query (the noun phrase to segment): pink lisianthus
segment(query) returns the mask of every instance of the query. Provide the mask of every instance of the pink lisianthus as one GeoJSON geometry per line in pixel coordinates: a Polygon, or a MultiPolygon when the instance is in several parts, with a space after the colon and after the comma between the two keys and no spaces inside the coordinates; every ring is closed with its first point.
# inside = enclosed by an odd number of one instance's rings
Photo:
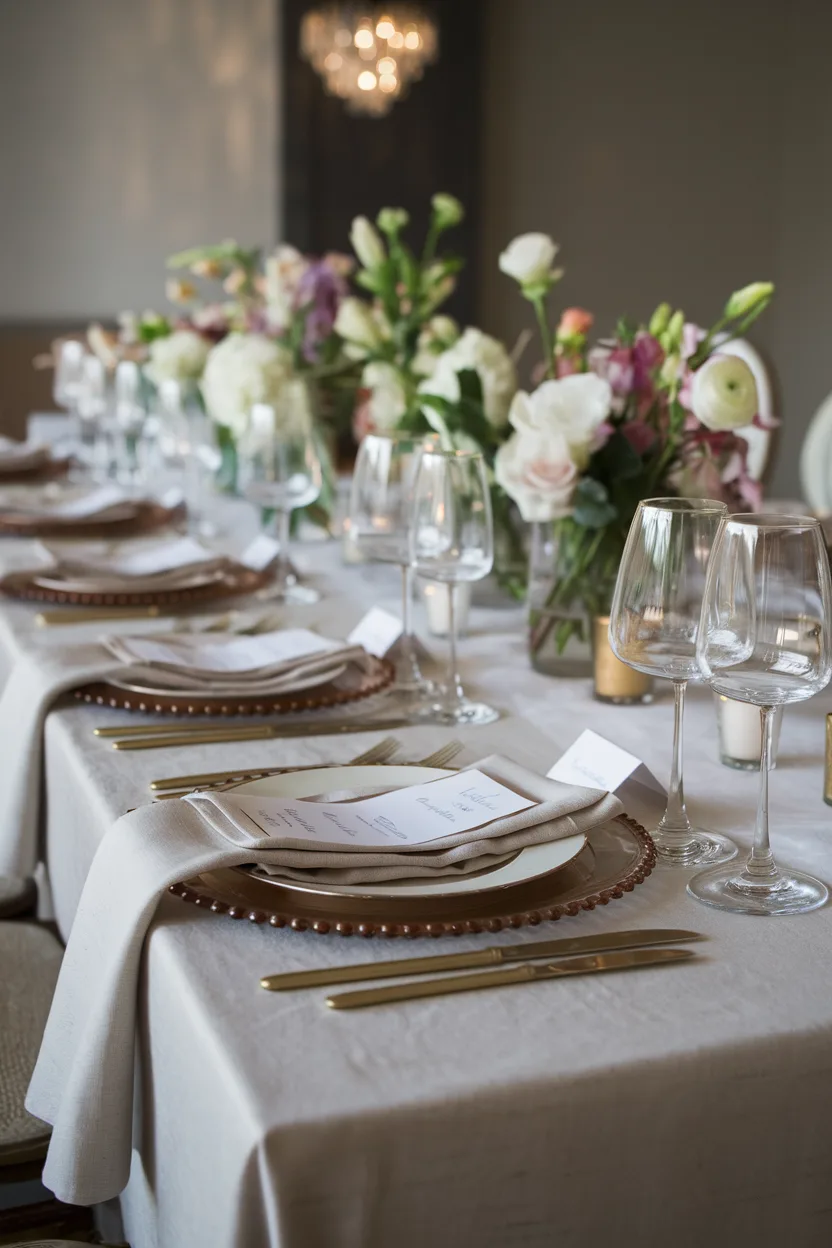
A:
{"type": "Polygon", "coordinates": [[[637,334],[635,342],[631,352],[634,374],[633,386],[635,390],[642,394],[653,391],[653,376],[664,360],[665,354],[658,340],[650,334],[642,331],[637,334]]]}
{"type": "Polygon", "coordinates": [[[651,449],[655,442],[657,435],[655,430],[643,420],[631,420],[620,426],[620,432],[630,444],[633,450],[639,455],[643,455],[651,449]]]}
{"type": "Polygon", "coordinates": [[[556,352],[555,361],[555,372],[558,379],[584,372],[584,364],[581,355],[576,352],[572,352],[565,350],[559,348],[556,352]]]}
{"type": "Polygon", "coordinates": [[[562,341],[587,336],[594,323],[594,318],[592,314],[580,307],[572,307],[564,310],[556,332],[556,341],[562,341]]]}

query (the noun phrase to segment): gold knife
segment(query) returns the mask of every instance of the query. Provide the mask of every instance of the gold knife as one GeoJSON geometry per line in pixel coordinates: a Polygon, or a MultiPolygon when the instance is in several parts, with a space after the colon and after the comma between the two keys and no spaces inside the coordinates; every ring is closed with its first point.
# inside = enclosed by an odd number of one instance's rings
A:
{"type": "Polygon", "coordinates": [[[227,719],[178,723],[162,723],[156,722],[147,724],[97,727],[93,729],[93,735],[100,738],[127,738],[132,737],[186,734],[226,731],[230,729],[234,731],[255,728],[272,727],[270,722],[241,723],[231,722],[227,719]]]}
{"type": "Polygon", "coordinates": [[[472,969],[500,964],[569,956],[684,942],[703,939],[699,933],[682,929],[633,929],[595,935],[502,946],[491,946],[477,951],[428,956],[276,974],[261,978],[260,987],[273,991],[281,991],[443,971],[472,969]]]}
{"type": "Polygon", "coordinates": [[[64,610],[49,610],[37,613],[34,622],[37,627],[42,627],[113,620],[126,620],[152,618],[157,618],[163,615],[162,609],[158,606],[147,607],[83,608],[75,608],[64,610]]]}
{"type": "Polygon", "coordinates": [[[677,963],[695,958],[694,951],[683,949],[646,949],[593,955],[540,965],[525,964],[507,969],[412,983],[397,984],[337,994],[327,998],[327,1005],[334,1009],[351,1009],[428,997],[592,973],[624,970],[677,963]]]}
{"type": "Polygon", "coordinates": [[[318,737],[391,730],[412,726],[414,721],[404,717],[375,720],[318,724],[291,724],[248,728],[232,727],[211,732],[190,731],[186,728],[166,731],[164,727],[159,727],[159,735],[116,740],[111,747],[116,750],[136,750],[224,742],[262,740],[285,738],[318,737]]]}

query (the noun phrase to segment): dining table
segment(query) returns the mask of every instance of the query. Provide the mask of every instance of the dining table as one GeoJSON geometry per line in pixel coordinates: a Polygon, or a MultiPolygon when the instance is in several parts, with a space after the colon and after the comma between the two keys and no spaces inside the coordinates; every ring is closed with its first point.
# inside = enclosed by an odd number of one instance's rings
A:
{"type": "MultiPolygon", "coordinates": [[[[685,893],[690,871],[660,865],[634,891],[573,917],[492,935],[387,940],[283,929],[209,912],[169,894],[160,905],[145,946],[140,986],[132,1171],[119,1200],[125,1235],[133,1248],[596,1248],[604,1244],[826,1248],[832,1240],[832,906],[807,915],[762,919],[707,909],[685,893]],[[266,993],[258,983],[267,974],[617,930],[621,928],[691,928],[706,937],[689,963],[626,975],[597,975],[342,1012],[326,1009],[324,990],[266,993]]],[[[151,798],[150,780],[179,774],[345,762],[380,738],[379,732],[117,752],[93,727],[133,724],[137,716],[66,697],[48,715],[44,731],[43,858],[59,932],[67,940],[92,858],[115,819],[151,798]]],[[[545,774],[587,727],[628,750],[664,782],[670,770],[672,693],[662,686],[650,705],[614,706],[593,700],[591,680],[547,677],[529,666],[523,608],[489,589],[475,601],[458,653],[465,688],[500,709],[499,721],[481,728],[415,724],[394,730],[402,759],[418,760],[454,736],[464,744],[461,763],[499,752],[545,774]]],[[[832,813],[823,800],[824,729],[832,691],[786,710],[770,800],[774,856],[832,883],[832,813]]],[[[694,820],[751,846],[759,777],[721,764],[713,695],[693,686],[687,706],[684,780],[694,820]]],[[[339,540],[303,543],[299,564],[321,594],[318,604],[277,608],[283,620],[343,638],[373,604],[398,613],[400,581],[395,566],[345,562],[339,540]]],[[[5,679],[22,656],[96,639],[101,623],[36,629],[34,604],[0,599],[0,678],[5,679]]],[[[240,500],[217,505],[220,530],[244,542],[258,520],[240,500]]],[[[1,570],[32,565],[34,542],[0,541],[1,570]]],[[[416,625],[433,659],[444,661],[445,640],[428,635],[420,605],[416,625]]],[[[160,631],[169,621],[118,623],[119,630],[160,631]]]]}

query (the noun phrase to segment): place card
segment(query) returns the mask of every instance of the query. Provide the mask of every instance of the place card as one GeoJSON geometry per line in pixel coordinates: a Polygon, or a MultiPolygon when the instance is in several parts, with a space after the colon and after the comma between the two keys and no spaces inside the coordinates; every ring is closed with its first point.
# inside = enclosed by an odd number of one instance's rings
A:
{"type": "Polygon", "coordinates": [[[244,550],[239,557],[239,563],[254,571],[263,571],[275,561],[280,552],[279,543],[267,534],[261,533],[244,550]]]}
{"type": "Polygon", "coordinates": [[[596,788],[614,793],[627,782],[639,785],[652,792],[664,795],[664,789],[640,759],[588,728],[578,738],[547,773],[547,777],[566,783],[596,788]]]}
{"type": "Polygon", "coordinates": [[[362,646],[369,654],[382,659],[392,648],[402,635],[403,629],[402,621],[395,616],[380,607],[373,607],[362,619],[349,635],[347,640],[352,644],[362,646]]]}
{"type": "Polygon", "coordinates": [[[434,781],[351,802],[312,802],[287,798],[227,793],[193,795],[193,803],[209,802],[233,817],[236,812],[244,814],[260,833],[276,838],[282,844],[312,848],[404,849],[464,833],[502,819],[539,804],[497,782],[475,768],[434,781]]]}

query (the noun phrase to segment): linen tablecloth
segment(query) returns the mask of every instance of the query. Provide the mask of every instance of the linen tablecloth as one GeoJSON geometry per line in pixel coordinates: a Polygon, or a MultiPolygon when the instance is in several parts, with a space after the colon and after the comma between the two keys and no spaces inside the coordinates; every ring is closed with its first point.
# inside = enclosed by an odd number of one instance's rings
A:
{"type": "MultiPolygon", "coordinates": [[[[144,963],[138,1071],[140,1090],[131,1181],[122,1198],[126,1234],[134,1248],[459,1248],[646,1245],[822,1248],[832,1240],[832,969],[832,912],[760,921],[705,909],[685,895],[686,872],[662,870],[621,901],[579,918],[495,938],[502,943],[644,926],[688,926],[709,935],[702,962],[672,970],[540,984],[351,1013],[326,1011],[322,991],[268,995],[257,984],[267,972],[483,946],[475,937],[405,945],[278,931],[207,914],[170,896],[161,906],[144,963]]],[[[121,713],[68,705],[50,714],[46,730],[46,844],[58,922],[67,933],[93,853],[112,820],[147,797],[150,778],[226,766],[345,761],[379,735],[117,754],[90,734],[94,723],[127,721],[121,713]]],[[[650,707],[610,708],[591,701],[587,683],[549,680],[528,669],[519,610],[479,609],[461,649],[463,680],[506,711],[502,721],[481,729],[410,728],[396,732],[408,757],[419,758],[453,735],[466,740],[466,761],[496,749],[545,771],[586,726],[636,752],[663,781],[669,769],[672,705],[665,696],[650,707]]],[[[786,712],[771,796],[773,847],[780,859],[832,881],[832,816],[822,801],[823,715],[832,705],[828,694],[786,712]]],[[[691,811],[703,822],[750,843],[758,777],[729,771],[718,763],[715,716],[708,691],[692,690],[687,711],[686,785],[691,811]]],[[[398,584],[388,568],[343,569],[334,546],[305,548],[328,596],[291,618],[346,633],[372,601],[396,609],[398,584]]],[[[56,639],[29,632],[30,608],[0,608],[0,661],[8,667],[18,652],[56,639]]]]}

